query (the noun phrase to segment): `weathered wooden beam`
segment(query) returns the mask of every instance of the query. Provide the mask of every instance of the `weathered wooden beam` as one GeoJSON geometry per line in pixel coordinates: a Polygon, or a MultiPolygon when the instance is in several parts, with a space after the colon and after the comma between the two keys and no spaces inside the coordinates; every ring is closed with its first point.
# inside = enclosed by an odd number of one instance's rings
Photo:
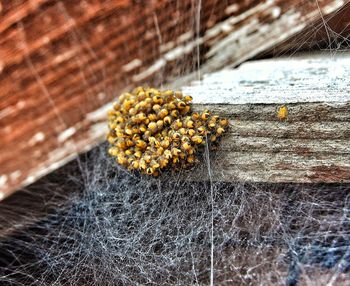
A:
{"type": "Polygon", "coordinates": [[[145,84],[158,86],[165,83],[174,82],[174,86],[178,88],[204,72],[210,72],[229,65],[236,65],[291,38],[324,17],[332,15],[346,5],[346,1],[336,0],[314,1],[301,0],[251,1],[191,1],[111,1],[97,0],[81,1],[34,0],[29,1],[6,1],[0,7],[1,18],[0,28],[0,197],[6,196],[16,188],[27,185],[67,162],[81,152],[90,149],[101,141],[104,135],[98,124],[104,114],[101,108],[123,90],[145,84]]]}
{"type": "MultiPolygon", "coordinates": [[[[207,108],[230,119],[230,128],[216,152],[212,152],[211,167],[212,180],[222,181],[315,183],[320,182],[350,182],[350,89],[346,79],[350,76],[350,54],[333,57],[326,55],[313,58],[297,58],[261,61],[247,63],[234,70],[227,70],[209,75],[203,80],[183,89],[184,93],[193,95],[196,109],[201,110],[207,108]],[[283,106],[287,106],[288,114],[283,120],[278,115],[278,109],[283,106]]],[[[201,179],[208,176],[207,164],[202,164],[201,170],[190,174],[201,179]]]]}

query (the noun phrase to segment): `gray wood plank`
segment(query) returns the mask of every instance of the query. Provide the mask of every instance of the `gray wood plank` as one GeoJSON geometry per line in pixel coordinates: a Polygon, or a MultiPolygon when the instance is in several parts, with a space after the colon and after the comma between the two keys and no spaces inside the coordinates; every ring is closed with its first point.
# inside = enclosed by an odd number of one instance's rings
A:
{"type": "MultiPolygon", "coordinates": [[[[346,53],[335,56],[321,55],[313,57],[290,58],[258,61],[246,63],[237,69],[226,70],[208,75],[201,81],[183,88],[184,93],[194,96],[194,110],[209,109],[216,113],[229,119],[230,127],[216,151],[211,152],[211,167],[212,179],[220,181],[283,182],[305,183],[324,182],[350,182],[350,91],[348,80],[350,73],[350,54],[346,53]],[[279,118],[278,111],[283,106],[287,106],[288,114],[284,119],[279,118]]],[[[208,178],[207,165],[203,161],[201,165],[193,174],[194,179],[208,178]]]]}

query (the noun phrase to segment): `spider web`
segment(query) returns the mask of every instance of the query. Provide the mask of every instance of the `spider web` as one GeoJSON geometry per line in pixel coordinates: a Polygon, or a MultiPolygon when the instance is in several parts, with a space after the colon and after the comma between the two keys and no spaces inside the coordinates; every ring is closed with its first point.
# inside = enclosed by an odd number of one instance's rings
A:
{"type": "MultiPolygon", "coordinates": [[[[202,154],[202,164],[206,164],[209,180],[205,182],[193,182],[182,179],[187,177],[187,169],[177,173],[167,172],[159,178],[151,178],[128,172],[118,167],[112,159],[106,156],[107,144],[102,144],[73,162],[14,195],[0,206],[2,233],[0,240],[0,285],[239,285],[350,285],[350,186],[345,184],[333,184],[323,185],[224,183],[211,180],[211,153],[207,147],[202,154]]],[[[335,34],[324,19],[321,23],[313,26],[296,49],[276,50],[273,54],[293,54],[300,49],[304,50],[309,48],[327,50],[332,55],[349,46],[348,36],[335,34]],[[321,29],[326,29],[327,42],[314,42],[314,36],[321,29]]]]}
{"type": "Polygon", "coordinates": [[[12,234],[1,240],[1,282],[17,285],[209,285],[212,269],[214,284],[221,285],[259,284],[264,285],[294,285],[298,282],[312,285],[345,283],[350,267],[349,186],[335,185],[240,184],[208,182],[192,182],[180,180],[187,171],[178,174],[166,173],[163,179],[151,179],[129,173],[115,166],[115,161],[105,156],[105,146],[101,146],[80,158],[83,173],[76,162],[43,179],[29,189],[24,203],[15,198],[1,207],[2,217],[6,217],[10,224],[21,216],[25,218],[23,225],[12,225],[7,228],[12,234]],[[39,212],[35,205],[38,200],[46,201],[45,209],[39,212]],[[30,216],[27,209],[20,209],[24,205],[31,205],[30,216]]]}

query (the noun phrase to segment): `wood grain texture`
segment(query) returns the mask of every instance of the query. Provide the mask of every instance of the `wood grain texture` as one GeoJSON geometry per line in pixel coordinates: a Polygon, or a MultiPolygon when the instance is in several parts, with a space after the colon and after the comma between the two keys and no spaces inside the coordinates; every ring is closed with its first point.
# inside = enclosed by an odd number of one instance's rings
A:
{"type": "MultiPolygon", "coordinates": [[[[211,165],[212,179],[219,181],[264,182],[279,183],[283,182],[304,183],[324,182],[322,183],[350,182],[350,91],[345,79],[350,75],[349,63],[350,54],[337,57],[321,56],[314,58],[284,59],[260,61],[244,64],[238,69],[214,73],[203,80],[183,89],[185,93],[193,96],[196,102],[195,109],[199,110],[208,109],[230,119],[230,129],[215,152],[212,152],[211,165]],[[288,116],[282,121],[278,116],[278,111],[281,106],[287,106],[288,116]]],[[[207,164],[203,163],[201,169],[187,175],[198,179],[208,178],[207,164]]]]}
{"type": "MultiPolygon", "coordinates": [[[[240,116],[241,112],[234,113],[238,110],[245,109],[240,106],[224,105],[208,105],[198,106],[197,109],[209,108],[215,111],[220,115],[230,118],[230,129],[215,152],[212,152],[211,167],[214,181],[273,182],[311,183],[322,182],[332,183],[339,182],[350,182],[350,101],[346,104],[337,106],[326,103],[319,103],[315,104],[301,103],[287,104],[289,115],[286,121],[280,121],[277,115],[278,104],[255,104],[246,109],[247,113],[240,116]],[[338,114],[333,118],[332,113],[338,114]]],[[[202,170],[194,172],[200,175],[200,179],[208,175],[205,163],[202,170]]]]}
{"type": "Polygon", "coordinates": [[[200,8],[195,1],[107,1],[101,0],[75,1],[43,0],[21,1],[2,1],[0,28],[0,128],[1,147],[0,152],[0,197],[6,196],[18,187],[27,185],[67,162],[81,152],[90,149],[104,138],[104,106],[122,91],[141,84],[156,85],[171,83],[178,88],[203,72],[210,72],[225,66],[236,65],[283,42],[319,20],[323,16],[332,15],[341,8],[346,6],[346,1],[328,0],[318,2],[302,0],[250,1],[203,1],[200,8]],[[199,66],[203,67],[198,72],[192,73],[199,66]]]}

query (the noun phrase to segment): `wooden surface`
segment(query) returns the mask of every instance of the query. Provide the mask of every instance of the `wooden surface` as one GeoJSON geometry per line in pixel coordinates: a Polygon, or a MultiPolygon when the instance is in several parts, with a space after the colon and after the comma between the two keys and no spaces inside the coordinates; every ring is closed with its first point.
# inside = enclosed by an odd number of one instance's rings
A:
{"type": "MultiPolygon", "coordinates": [[[[323,55],[313,58],[298,58],[250,62],[235,70],[228,70],[212,74],[203,80],[183,89],[185,93],[194,96],[196,109],[201,110],[207,108],[220,115],[230,119],[230,128],[216,152],[212,152],[211,165],[212,179],[218,181],[314,183],[319,182],[333,183],[338,182],[350,182],[350,89],[346,79],[350,76],[350,53],[337,56],[323,55]],[[277,115],[279,108],[284,105],[288,108],[288,116],[283,121],[277,115]]],[[[190,172],[189,176],[201,179],[208,176],[207,164],[203,163],[200,170],[195,168],[195,172],[190,172]]]]}
{"type": "Polygon", "coordinates": [[[210,72],[226,66],[236,65],[284,42],[290,37],[295,36],[322,19],[333,16],[336,11],[346,6],[347,1],[334,0],[316,1],[299,0],[258,1],[204,1],[198,2],[190,0],[178,1],[106,1],[100,0],[76,1],[39,0],[2,2],[0,28],[0,197],[6,196],[18,187],[27,185],[69,161],[79,153],[92,148],[104,138],[104,129],[99,127],[105,116],[103,107],[123,90],[142,84],[158,85],[172,82],[172,86],[179,87],[206,72],[210,72]],[[200,65],[201,69],[193,73],[200,65]]]}
{"type": "Polygon", "coordinates": [[[350,52],[341,52],[334,54],[331,52],[322,52],[324,53],[302,54],[294,57],[254,61],[245,63],[236,69],[226,69],[212,74],[206,75],[202,81],[195,81],[189,86],[181,88],[183,92],[194,97],[193,104],[257,104],[261,103],[266,104],[276,103],[280,104],[289,103],[334,102],[343,103],[349,101],[350,87],[347,78],[350,74],[350,52]]]}

